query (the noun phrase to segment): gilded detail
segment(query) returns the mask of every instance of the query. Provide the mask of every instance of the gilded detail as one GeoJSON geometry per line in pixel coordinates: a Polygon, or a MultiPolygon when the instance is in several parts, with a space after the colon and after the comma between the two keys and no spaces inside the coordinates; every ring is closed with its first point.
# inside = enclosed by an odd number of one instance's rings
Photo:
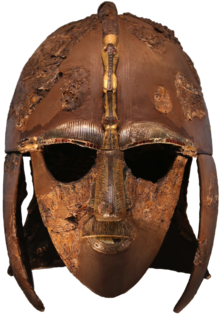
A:
{"type": "Polygon", "coordinates": [[[126,206],[124,186],[123,171],[125,166],[124,159],[124,154],[118,150],[114,151],[102,151],[97,154],[97,174],[95,196],[95,201],[94,208],[96,219],[102,221],[118,221],[123,220],[126,216],[126,206]]]}
{"type": "Polygon", "coordinates": [[[116,69],[118,61],[119,56],[118,55],[118,51],[117,47],[118,43],[118,37],[113,34],[109,34],[104,37],[103,42],[104,46],[102,52],[102,56],[104,68],[103,86],[105,109],[105,113],[103,119],[103,126],[105,130],[104,140],[103,141],[102,150],[119,150],[117,129],[118,125],[118,119],[116,111],[116,92],[117,86],[116,69]]]}
{"type": "MultiPolygon", "coordinates": [[[[49,36],[39,47],[26,64],[21,74],[20,79],[17,85],[10,109],[9,117],[14,117],[16,128],[21,131],[25,126],[29,117],[32,113],[49,93],[53,87],[61,80],[63,74],[60,70],[60,66],[67,57],[74,46],[87,34],[96,27],[98,16],[93,14],[92,16],[77,22],[73,22],[59,29],[49,36]]],[[[62,102],[67,110],[71,110],[78,107],[82,104],[77,100],[75,94],[75,88],[73,96],[72,92],[73,88],[71,84],[69,86],[65,79],[63,90],[62,102]]]]}
{"type": "MultiPolygon", "coordinates": [[[[125,195],[123,170],[125,166],[124,155],[119,149],[118,134],[118,118],[116,110],[116,92],[117,86],[116,69],[118,61],[118,37],[114,34],[107,34],[103,40],[104,46],[102,52],[102,57],[104,68],[103,86],[104,108],[105,112],[103,118],[104,136],[101,151],[97,153],[97,158],[96,162],[97,172],[94,203],[94,213],[95,217],[88,221],[84,227],[83,233],[83,237],[87,238],[88,242],[93,249],[99,252],[107,254],[115,254],[125,250],[129,247],[134,237],[133,228],[126,219],[127,214],[126,212],[127,208],[125,195]]],[[[102,34],[106,33],[105,26],[102,34]]]]}

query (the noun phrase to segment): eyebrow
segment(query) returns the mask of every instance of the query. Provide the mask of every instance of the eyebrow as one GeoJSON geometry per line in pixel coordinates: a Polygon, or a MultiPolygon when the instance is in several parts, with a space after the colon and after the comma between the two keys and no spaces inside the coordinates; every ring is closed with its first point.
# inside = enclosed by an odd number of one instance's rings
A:
{"type": "Polygon", "coordinates": [[[136,146],[151,143],[159,143],[170,144],[182,147],[183,149],[183,153],[187,155],[194,156],[197,154],[197,148],[195,144],[190,140],[172,131],[166,127],[164,125],[152,122],[141,122],[137,123],[133,123],[122,129],[119,133],[119,145],[121,150],[125,150],[136,146]]]}
{"type": "MultiPolygon", "coordinates": [[[[40,149],[45,145],[64,143],[69,143],[76,144],[81,146],[99,150],[101,148],[104,136],[104,130],[99,126],[87,121],[73,121],[58,126],[47,131],[39,137],[34,137],[25,139],[20,142],[17,147],[19,152],[23,153],[40,149]]],[[[142,145],[158,143],[170,144],[178,146],[182,148],[182,153],[191,156],[196,156],[197,152],[197,146],[190,140],[183,137],[160,124],[152,122],[139,122],[135,123],[132,123],[119,131],[119,146],[121,151],[134,147],[142,145]]]]}
{"type": "Polygon", "coordinates": [[[86,121],[70,121],[72,122],[65,123],[49,130],[37,137],[35,137],[24,139],[18,144],[17,148],[22,154],[29,151],[33,151],[41,149],[44,145],[48,145],[62,143],[70,143],[95,149],[100,149],[103,141],[104,134],[104,130],[100,127],[90,122],[86,121]]]}

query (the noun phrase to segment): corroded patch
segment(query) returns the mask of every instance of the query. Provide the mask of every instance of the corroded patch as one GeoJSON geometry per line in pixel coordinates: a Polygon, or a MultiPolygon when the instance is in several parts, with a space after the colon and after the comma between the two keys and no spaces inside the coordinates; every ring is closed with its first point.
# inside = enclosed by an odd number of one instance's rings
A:
{"type": "Polygon", "coordinates": [[[215,210],[218,205],[218,193],[217,195],[215,194],[216,178],[214,174],[212,172],[211,175],[209,185],[207,200],[205,201],[207,201],[207,205],[213,210],[215,210]]]}
{"type": "Polygon", "coordinates": [[[111,2],[105,2],[101,4],[98,10],[98,12],[102,25],[103,37],[104,37],[109,34],[112,34],[118,36],[118,31],[117,14],[117,10],[115,4],[111,2]]]}
{"type": "Polygon", "coordinates": [[[183,73],[179,72],[176,76],[175,83],[177,94],[177,96],[181,104],[183,112],[185,119],[190,121],[195,117],[199,117],[197,118],[201,119],[206,115],[205,110],[205,105],[202,93],[200,89],[201,88],[196,88],[192,82],[189,82],[187,78],[183,73]]]}
{"type": "Polygon", "coordinates": [[[189,54],[183,47],[182,43],[178,36],[176,36],[174,27],[172,28],[160,21],[155,20],[148,16],[137,15],[137,14],[130,11],[124,11],[121,13],[119,17],[124,20],[129,20],[129,17],[134,18],[138,21],[139,20],[146,23],[150,25],[154,28],[156,32],[163,35],[166,40],[175,43],[180,49],[180,53],[182,53],[186,61],[190,67],[195,78],[200,85],[201,85],[201,79],[198,73],[198,69],[196,68],[195,63],[191,56],[189,54]]]}
{"type": "Polygon", "coordinates": [[[141,41],[148,47],[154,50],[159,53],[163,54],[166,50],[166,49],[164,45],[164,40],[165,38],[159,32],[157,33],[151,28],[146,25],[146,27],[142,24],[140,24],[138,20],[134,18],[135,17],[130,14],[125,14],[119,17],[124,20],[127,24],[129,31],[136,37],[141,41]]]}
{"type": "Polygon", "coordinates": [[[195,256],[194,261],[194,265],[198,267],[199,266],[203,266],[205,263],[208,257],[207,254],[207,246],[208,240],[206,239],[203,241],[198,241],[198,246],[195,256]]]}
{"type": "Polygon", "coordinates": [[[5,158],[4,167],[4,171],[8,172],[9,173],[13,173],[16,169],[18,165],[19,157],[20,154],[12,153],[8,154],[7,154],[5,158]]]}
{"type": "Polygon", "coordinates": [[[177,156],[172,167],[166,176],[156,183],[139,178],[138,179],[133,176],[129,170],[126,176],[126,185],[125,183],[127,200],[129,200],[131,207],[133,218],[139,222],[143,228],[147,223],[153,228],[161,228],[168,230],[174,211],[178,201],[186,164],[188,159],[182,156],[177,156]]]}
{"type": "Polygon", "coordinates": [[[82,66],[78,66],[67,71],[64,76],[64,83],[61,89],[62,92],[62,96],[61,100],[62,104],[62,108],[67,111],[72,111],[82,106],[85,100],[89,93],[89,89],[90,73],[82,66]]]}
{"type": "Polygon", "coordinates": [[[25,222],[24,229],[24,235],[26,246],[28,253],[30,264],[31,269],[38,269],[58,267],[64,266],[64,264],[60,258],[53,244],[46,228],[43,223],[40,215],[35,193],[28,207],[28,214],[25,222]]]}
{"type": "Polygon", "coordinates": [[[173,107],[173,105],[170,98],[168,91],[163,87],[162,86],[158,86],[154,94],[154,101],[155,107],[158,111],[162,113],[167,114],[172,111],[173,107]]]}
{"type": "Polygon", "coordinates": [[[81,180],[76,182],[72,182],[68,184],[61,183],[52,188],[49,194],[40,196],[37,199],[42,219],[44,224],[47,228],[53,243],[61,258],[71,272],[76,275],[78,268],[78,259],[81,247],[80,236],[80,231],[82,227],[92,214],[89,204],[91,197],[92,199],[91,193],[93,184],[97,173],[93,167],[90,172],[81,180]],[[64,238],[66,242],[63,242],[64,238]]]}
{"type": "Polygon", "coordinates": [[[158,23],[155,22],[149,19],[145,18],[138,17],[130,13],[123,13],[125,14],[118,16],[124,20],[132,21],[136,20],[137,21],[142,21],[151,26],[159,33],[163,34],[164,37],[172,42],[180,44],[180,43],[176,37],[174,31],[169,29],[167,26],[163,26],[162,24],[158,23]]]}
{"type": "Polygon", "coordinates": [[[62,75],[59,71],[59,67],[62,62],[69,54],[72,48],[89,32],[95,27],[98,19],[98,15],[93,15],[81,21],[71,23],[62,27],[53,33],[42,43],[29,60],[25,66],[22,72],[14,94],[9,113],[9,117],[15,112],[16,126],[19,130],[22,130],[29,116],[40,102],[44,99],[54,85],[58,82],[62,75]]]}
{"type": "Polygon", "coordinates": [[[170,144],[181,147],[181,152],[185,155],[192,156],[196,156],[197,152],[197,148],[195,144],[191,141],[181,136],[162,125],[157,123],[146,121],[147,122],[134,123],[127,126],[120,130],[119,136],[119,140],[120,150],[125,150],[128,148],[135,147],[141,145],[146,145],[154,143],[163,143],[170,144]]]}

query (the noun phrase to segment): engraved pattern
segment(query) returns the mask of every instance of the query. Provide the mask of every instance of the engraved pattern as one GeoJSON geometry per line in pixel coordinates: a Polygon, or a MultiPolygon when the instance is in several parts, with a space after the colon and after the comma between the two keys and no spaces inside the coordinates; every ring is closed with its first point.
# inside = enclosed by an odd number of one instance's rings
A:
{"type": "Polygon", "coordinates": [[[34,151],[42,149],[44,145],[48,145],[58,143],[69,143],[78,144],[78,145],[96,149],[100,149],[102,142],[103,142],[104,132],[101,128],[87,121],[73,121],[61,125],[54,128],[46,132],[42,136],[25,139],[20,142],[17,147],[18,151],[22,153],[29,151],[34,151]]]}
{"type": "Polygon", "coordinates": [[[93,142],[93,143],[101,145],[103,138],[103,134],[104,134],[103,130],[99,127],[87,121],[73,121],[59,126],[46,132],[43,136],[43,139],[60,138],[64,138],[80,140],[89,141],[93,142]]]}
{"type": "Polygon", "coordinates": [[[118,135],[117,131],[118,123],[118,119],[116,111],[116,99],[117,79],[115,74],[118,61],[118,52],[117,50],[118,38],[114,35],[111,34],[106,36],[103,40],[104,44],[104,48],[102,52],[102,56],[104,68],[103,87],[103,91],[105,94],[105,112],[103,121],[103,125],[105,130],[105,133],[103,141],[102,150],[115,150],[119,149],[118,142],[118,135]]]}
{"type": "Polygon", "coordinates": [[[176,145],[182,147],[186,155],[195,156],[197,152],[197,148],[195,144],[191,141],[185,138],[180,136],[176,133],[170,130],[164,126],[156,123],[150,122],[142,122],[140,123],[135,123],[131,124],[125,128],[122,129],[119,134],[119,145],[121,150],[125,150],[128,148],[139,145],[145,145],[151,143],[163,143],[176,145]]]}

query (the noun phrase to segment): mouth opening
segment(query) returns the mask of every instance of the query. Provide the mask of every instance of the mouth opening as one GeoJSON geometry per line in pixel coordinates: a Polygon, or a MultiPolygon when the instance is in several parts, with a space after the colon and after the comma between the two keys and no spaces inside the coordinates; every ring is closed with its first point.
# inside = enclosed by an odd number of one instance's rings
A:
{"type": "Polygon", "coordinates": [[[115,254],[125,250],[129,247],[133,240],[135,235],[134,229],[130,222],[126,219],[121,221],[114,221],[110,222],[102,221],[97,221],[93,216],[84,226],[82,233],[82,238],[85,238],[93,249],[99,252],[106,254],[115,254]]]}
{"type": "Polygon", "coordinates": [[[98,237],[97,239],[101,242],[105,244],[114,244],[112,245],[120,243],[123,239],[124,239],[126,238],[112,237],[98,237]]]}

